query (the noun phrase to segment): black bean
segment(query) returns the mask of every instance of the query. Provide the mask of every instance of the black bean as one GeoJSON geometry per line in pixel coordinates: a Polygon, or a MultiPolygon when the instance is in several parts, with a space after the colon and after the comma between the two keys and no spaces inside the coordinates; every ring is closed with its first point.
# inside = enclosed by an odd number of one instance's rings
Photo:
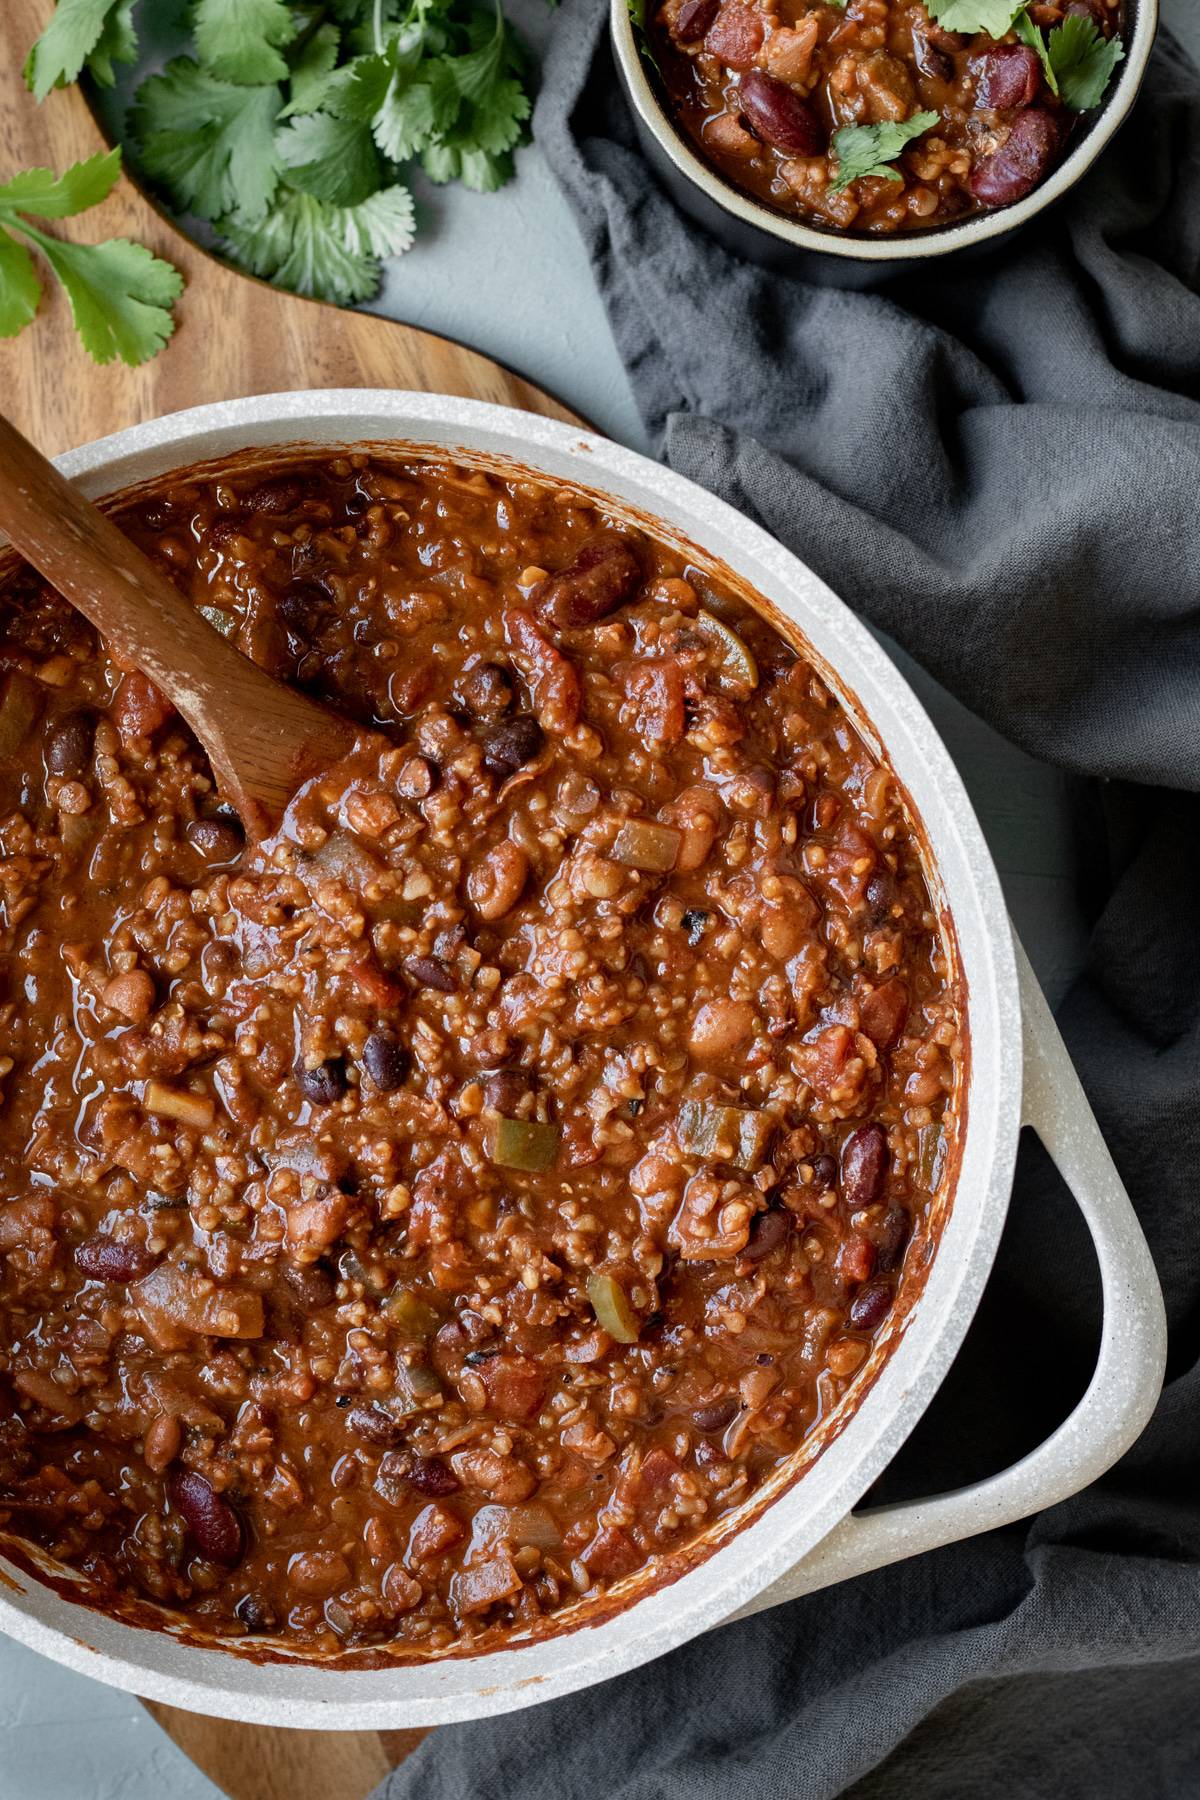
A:
{"type": "Polygon", "coordinates": [[[464,1358],[464,1366],[475,1368],[487,1362],[499,1354],[498,1349],[494,1348],[485,1349],[481,1348],[469,1352],[464,1358]]]}
{"type": "Polygon", "coordinates": [[[333,1056],[310,1070],[298,1065],[296,1072],[297,1080],[305,1097],[315,1104],[326,1105],[332,1104],[345,1094],[348,1084],[344,1059],[333,1056]]]}
{"type": "Polygon", "coordinates": [[[530,1091],[529,1079],[521,1070],[503,1069],[487,1076],[483,1091],[485,1105],[506,1117],[512,1117],[521,1101],[530,1091]]]}
{"type": "Polygon", "coordinates": [[[453,975],[441,960],[435,957],[413,956],[406,959],[403,964],[404,971],[418,986],[448,994],[456,993],[458,985],[453,975]]]}
{"type": "Polygon", "coordinates": [[[952,81],[954,74],[954,65],[950,56],[943,50],[934,45],[924,31],[916,29],[913,36],[914,61],[919,72],[927,77],[944,82],[952,81]]]}
{"type": "Polygon", "coordinates": [[[861,1331],[873,1331],[880,1325],[890,1309],[893,1297],[891,1288],[881,1284],[875,1284],[861,1289],[852,1301],[848,1314],[848,1322],[853,1329],[861,1331]]]}
{"type": "Polygon", "coordinates": [[[703,936],[709,919],[709,914],[703,910],[693,909],[684,913],[680,922],[690,945],[695,946],[699,943],[703,936]]]}
{"type": "Polygon", "coordinates": [[[889,1157],[886,1132],[877,1122],[857,1128],[847,1139],[842,1147],[841,1168],[841,1187],[847,1205],[854,1209],[864,1208],[874,1203],[878,1197],[887,1172],[889,1157]]]}
{"type": "Polygon", "coordinates": [[[499,779],[505,780],[537,755],[543,743],[543,731],[531,714],[519,714],[514,718],[497,725],[487,732],[483,739],[484,765],[488,772],[499,779]]]}
{"type": "Polygon", "coordinates": [[[791,1215],[782,1209],[772,1209],[759,1214],[752,1223],[747,1244],[740,1254],[742,1259],[753,1262],[761,1260],[786,1242],[791,1230],[791,1215]]]}
{"type": "Polygon", "coordinates": [[[883,1219],[876,1239],[878,1251],[878,1267],[881,1272],[890,1272],[900,1260],[911,1229],[911,1218],[903,1206],[896,1206],[889,1209],[883,1219]]]}
{"type": "Polygon", "coordinates": [[[404,1432],[401,1424],[377,1407],[359,1405],[347,1412],[346,1427],[372,1445],[393,1447],[402,1440],[404,1432]]]}
{"type": "Polygon", "coordinates": [[[825,148],[824,135],[817,117],[807,102],[785,83],[758,69],[751,69],[743,77],[739,92],[741,108],[754,134],[762,140],[789,155],[815,156],[825,148]]]}
{"type": "Polygon", "coordinates": [[[877,871],[870,877],[865,890],[865,897],[873,923],[880,923],[889,916],[895,902],[895,883],[890,874],[885,871],[877,871]]]}
{"type": "Polygon", "coordinates": [[[363,1051],[363,1063],[369,1077],[380,1092],[389,1093],[402,1087],[409,1073],[410,1059],[407,1051],[391,1032],[376,1031],[367,1038],[363,1051]]]}
{"type": "Polygon", "coordinates": [[[171,1503],[183,1517],[191,1537],[200,1553],[208,1560],[227,1567],[234,1566],[241,1560],[245,1546],[245,1532],[240,1517],[229,1502],[215,1491],[207,1479],[191,1469],[173,1468],[167,1476],[167,1492],[171,1503]]]}
{"type": "Polygon", "coordinates": [[[281,622],[298,635],[305,638],[311,636],[322,615],[330,607],[330,595],[325,588],[313,580],[298,578],[290,582],[278,602],[276,612],[281,622]]]}
{"type": "Polygon", "coordinates": [[[250,1633],[260,1634],[272,1631],[274,1622],[273,1616],[254,1595],[244,1595],[236,1604],[234,1610],[236,1616],[250,1633]]]}
{"type": "Polygon", "coordinates": [[[124,1284],[138,1280],[154,1267],[158,1258],[141,1242],[120,1240],[98,1232],[75,1249],[75,1263],[87,1278],[115,1284],[124,1284]]]}
{"type": "Polygon", "coordinates": [[[78,777],[88,769],[92,760],[96,720],[94,715],[84,709],[68,713],[53,724],[45,745],[45,760],[48,772],[61,777],[78,777]]]}
{"type": "Polygon", "coordinates": [[[336,1281],[330,1270],[323,1264],[319,1262],[300,1266],[286,1264],[283,1271],[284,1279],[304,1307],[310,1311],[320,1310],[332,1304],[336,1297],[336,1281]]]}
{"type": "Polygon", "coordinates": [[[415,1459],[405,1478],[419,1492],[429,1497],[440,1497],[449,1495],[457,1491],[461,1485],[457,1477],[442,1458],[434,1456],[426,1457],[422,1456],[415,1459]]]}
{"type": "Polygon", "coordinates": [[[239,824],[232,817],[215,817],[196,819],[186,827],[185,836],[189,844],[207,864],[227,864],[237,859],[244,847],[244,834],[239,824]]]}
{"type": "Polygon", "coordinates": [[[821,1153],[811,1159],[812,1183],[814,1189],[818,1191],[826,1191],[836,1183],[838,1168],[836,1160],[829,1154],[821,1153]]]}
{"type": "Polygon", "coordinates": [[[697,1429],[704,1433],[715,1433],[724,1430],[733,1420],[741,1409],[739,1400],[733,1396],[726,1396],[695,1408],[692,1413],[692,1420],[697,1429]]]}
{"type": "Polygon", "coordinates": [[[515,697],[512,682],[507,670],[497,663],[485,662],[475,666],[462,676],[457,688],[458,701],[474,719],[481,723],[492,725],[499,723],[512,709],[515,697]]]}

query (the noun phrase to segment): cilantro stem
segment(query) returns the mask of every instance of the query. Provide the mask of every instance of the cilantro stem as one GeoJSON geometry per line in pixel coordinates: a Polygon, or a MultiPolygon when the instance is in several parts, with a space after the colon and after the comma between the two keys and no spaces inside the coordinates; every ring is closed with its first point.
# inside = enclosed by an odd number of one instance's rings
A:
{"type": "Polygon", "coordinates": [[[382,23],[383,5],[383,0],[373,0],[372,21],[372,29],[375,51],[376,55],[382,55],[384,50],[382,23]]]}

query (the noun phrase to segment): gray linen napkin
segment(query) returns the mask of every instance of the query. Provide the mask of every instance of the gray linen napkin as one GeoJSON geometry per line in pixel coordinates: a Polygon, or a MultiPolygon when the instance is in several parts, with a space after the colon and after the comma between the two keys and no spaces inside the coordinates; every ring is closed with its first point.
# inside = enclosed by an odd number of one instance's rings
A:
{"type": "MultiPolygon", "coordinates": [[[[439,1730],[381,1789],[387,1800],[1010,1800],[1189,1800],[1200,1795],[1200,289],[1200,77],[1171,40],[1161,42],[1133,119],[1066,205],[988,260],[905,278],[872,295],[811,286],[745,265],[677,214],[638,155],[607,47],[602,0],[567,0],[559,21],[534,129],[574,207],[643,414],[665,460],[760,520],[980,714],[1029,751],[1092,780],[1079,783],[1080,884],[1094,927],[1088,966],[1059,1020],[1151,1241],[1167,1296],[1173,1346],[1165,1394],[1148,1433],[1103,1482],[1033,1521],[905,1563],[716,1632],[631,1676],[506,1718],[439,1730]]],[[[940,1395],[872,1498],[927,1494],[1000,1468],[1052,1429],[1084,1387],[1097,1344],[1096,1280],[1082,1228],[1044,1154],[1024,1145],[1009,1226],[977,1321],[940,1395]]]]}

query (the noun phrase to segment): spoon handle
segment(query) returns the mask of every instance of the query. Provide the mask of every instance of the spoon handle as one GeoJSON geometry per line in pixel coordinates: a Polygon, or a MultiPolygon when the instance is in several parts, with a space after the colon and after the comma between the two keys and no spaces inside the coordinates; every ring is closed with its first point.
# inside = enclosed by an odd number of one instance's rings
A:
{"type": "Polygon", "coordinates": [[[20,554],[86,616],[123,659],[140,668],[174,704],[207,751],[222,795],[236,808],[249,835],[257,839],[273,828],[300,783],[352,750],[359,735],[350,723],[271,677],[213,629],[155,565],[104,513],[82,496],[11,423],[0,414],[0,525],[20,554]]]}

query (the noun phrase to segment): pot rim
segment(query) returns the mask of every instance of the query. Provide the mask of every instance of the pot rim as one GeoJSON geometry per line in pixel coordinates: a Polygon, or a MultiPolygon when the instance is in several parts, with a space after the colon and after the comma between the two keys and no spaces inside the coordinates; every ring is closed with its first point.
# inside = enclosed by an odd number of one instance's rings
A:
{"type": "Polygon", "coordinates": [[[627,0],[610,0],[610,36],[627,97],[640,120],[678,172],[721,210],[741,222],[799,250],[856,262],[880,265],[925,261],[988,242],[1020,227],[1064,195],[1083,177],[1129,114],[1141,86],[1159,23],[1159,0],[1125,0],[1134,20],[1126,39],[1126,53],[1112,90],[1068,154],[1028,196],[1012,205],[927,230],[872,237],[826,231],[778,212],[736,187],[699,156],[681,130],[676,127],[656,95],[636,43],[627,0]]]}
{"type": "Polygon", "coordinates": [[[927,840],[930,864],[954,921],[968,1001],[972,1051],[958,1185],[922,1290],[877,1376],[802,1475],[700,1562],[604,1618],[540,1640],[461,1657],[371,1669],[324,1669],[302,1659],[257,1663],[231,1648],[205,1648],[80,1606],[0,1558],[0,1629],[61,1663],[129,1691],[216,1716],[306,1728],[366,1729],[440,1723],[510,1711],[630,1670],[728,1618],[785,1572],[838,1523],[886,1466],[933,1396],[965,1335],[993,1261],[1006,1212],[1020,1120],[1021,1026],[1012,937],[997,875],[961,780],[920,702],[875,639],[823,581],[759,527],[697,485],[628,449],[568,424],[477,401],[383,390],[334,390],[262,396],[190,409],[128,429],[56,459],[93,496],[114,492],[157,474],[258,447],[351,445],[384,441],[503,460],[592,489],[630,511],[641,509],[729,565],[746,583],[782,609],[871,743],[882,744],[911,798],[927,840]]]}

